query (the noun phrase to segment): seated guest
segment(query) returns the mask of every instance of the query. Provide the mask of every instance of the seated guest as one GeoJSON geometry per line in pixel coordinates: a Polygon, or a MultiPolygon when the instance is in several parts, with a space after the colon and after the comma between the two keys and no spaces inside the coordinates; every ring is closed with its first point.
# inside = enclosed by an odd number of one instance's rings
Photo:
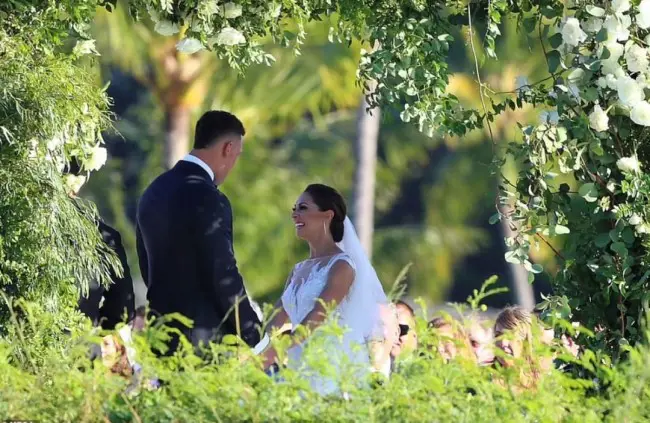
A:
{"type": "Polygon", "coordinates": [[[491,365],[494,360],[494,354],[493,345],[494,341],[492,325],[487,322],[476,317],[471,317],[468,323],[469,330],[468,333],[470,343],[478,364],[482,366],[491,365]]]}
{"type": "Polygon", "coordinates": [[[392,353],[393,349],[397,343],[399,338],[399,329],[396,309],[394,305],[390,304],[382,304],[380,307],[380,317],[382,325],[382,332],[381,341],[375,341],[370,344],[370,350],[371,362],[373,367],[373,371],[381,374],[387,378],[389,378],[392,371],[393,360],[392,353]]]}
{"type": "Polygon", "coordinates": [[[429,322],[428,327],[433,330],[438,339],[437,351],[446,363],[457,357],[461,357],[474,360],[474,356],[469,338],[461,325],[457,322],[450,318],[437,317],[429,322]]]}
{"type": "Polygon", "coordinates": [[[535,340],[534,335],[538,337],[538,341],[544,342],[544,332],[538,320],[527,310],[519,306],[506,307],[499,314],[495,322],[494,331],[496,346],[502,352],[496,355],[496,361],[502,366],[508,368],[519,366],[520,378],[520,385],[524,388],[534,388],[543,374],[549,371],[552,366],[552,356],[537,356],[534,345],[535,340]]]}
{"type": "Polygon", "coordinates": [[[399,328],[399,335],[397,343],[392,347],[391,355],[393,359],[404,353],[412,353],[418,348],[418,340],[415,323],[415,314],[413,309],[405,302],[400,300],[395,303],[399,328]]]}
{"type": "MultiPolygon", "coordinates": [[[[110,247],[116,254],[123,269],[123,276],[119,276],[110,268],[111,285],[106,287],[96,281],[90,284],[88,296],[81,295],[78,301],[78,307],[81,312],[91,319],[94,325],[110,330],[114,329],[119,322],[130,321],[134,316],[134,293],[132,280],[125,250],[119,232],[98,218],[96,223],[104,243],[110,247]]],[[[73,158],[70,163],[64,170],[65,174],[83,178],[83,171],[77,160],[73,158]]],[[[80,187],[71,188],[69,194],[71,198],[76,198],[80,187]]]]}

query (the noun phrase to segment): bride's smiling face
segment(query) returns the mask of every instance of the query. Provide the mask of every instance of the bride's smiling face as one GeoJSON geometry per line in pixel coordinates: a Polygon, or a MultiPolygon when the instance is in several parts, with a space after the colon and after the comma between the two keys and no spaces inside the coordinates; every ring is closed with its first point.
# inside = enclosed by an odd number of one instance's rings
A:
{"type": "Polygon", "coordinates": [[[333,216],[333,211],[321,211],[310,195],[306,192],[303,192],[294,205],[292,213],[292,219],[295,225],[297,236],[304,240],[314,239],[324,235],[330,223],[333,216]]]}

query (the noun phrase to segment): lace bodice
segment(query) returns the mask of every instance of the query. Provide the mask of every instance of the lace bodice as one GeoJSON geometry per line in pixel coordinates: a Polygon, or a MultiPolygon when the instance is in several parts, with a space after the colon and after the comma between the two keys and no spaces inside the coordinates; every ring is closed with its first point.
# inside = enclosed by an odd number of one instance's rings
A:
{"type": "MultiPolygon", "coordinates": [[[[293,327],[299,325],[312,310],[318,298],[324,289],[327,282],[329,273],[334,264],[342,260],[350,264],[354,270],[355,265],[349,256],[343,252],[330,257],[306,260],[299,263],[294,267],[291,278],[282,296],[282,303],[293,327]]],[[[340,309],[345,306],[346,299],[337,307],[340,309]]]]}

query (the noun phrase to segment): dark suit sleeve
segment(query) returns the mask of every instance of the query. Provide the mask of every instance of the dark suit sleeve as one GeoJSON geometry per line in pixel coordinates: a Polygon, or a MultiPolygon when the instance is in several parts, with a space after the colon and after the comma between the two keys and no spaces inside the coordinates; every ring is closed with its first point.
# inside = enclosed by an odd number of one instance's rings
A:
{"type": "Polygon", "coordinates": [[[139,261],[139,266],[140,270],[145,286],[149,287],[148,278],[148,258],[139,224],[136,222],[136,243],[137,253],[139,261]]]}
{"type": "Polygon", "coordinates": [[[113,271],[111,275],[112,283],[104,293],[104,301],[99,312],[99,317],[101,322],[101,326],[105,329],[113,329],[118,323],[123,321],[123,317],[126,312],[127,321],[133,320],[135,312],[133,282],[132,280],[125,250],[122,243],[121,237],[118,231],[102,223],[100,227],[104,241],[117,255],[123,269],[123,277],[118,277],[113,271]]]}
{"type": "Polygon", "coordinates": [[[214,302],[220,313],[227,317],[225,323],[249,345],[254,347],[260,340],[260,322],[250,303],[240,274],[237,267],[232,242],[232,213],[229,201],[224,195],[215,190],[206,190],[196,197],[198,201],[197,207],[193,209],[195,221],[199,255],[198,261],[200,270],[199,275],[206,285],[207,290],[214,298],[214,302]]]}

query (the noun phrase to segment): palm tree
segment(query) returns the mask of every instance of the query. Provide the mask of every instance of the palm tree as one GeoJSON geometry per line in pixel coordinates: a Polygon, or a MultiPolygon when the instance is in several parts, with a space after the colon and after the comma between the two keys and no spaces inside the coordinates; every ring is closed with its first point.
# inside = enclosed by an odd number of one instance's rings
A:
{"type": "MultiPolygon", "coordinates": [[[[188,55],[177,51],[176,44],[181,36],[171,37],[158,35],[152,28],[152,22],[134,22],[129,15],[126,1],[120,1],[112,12],[98,11],[95,22],[95,34],[99,51],[105,64],[115,65],[132,76],[151,91],[164,111],[164,166],[169,169],[188,151],[190,127],[194,112],[203,104],[222,105],[240,102],[241,115],[251,123],[260,122],[260,114],[291,120],[302,117],[306,111],[317,117],[321,110],[347,106],[356,102],[357,90],[354,85],[359,50],[356,44],[350,48],[340,45],[330,44],[327,40],[327,25],[317,22],[309,26],[311,37],[301,56],[297,57],[287,50],[274,49],[278,64],[270,68],[261,65],[247,73],[248,78],[243,79],[223,61],[219,60],[214,53],[203,51],[188,55]],[[246,98],[233,99],[228,97],[242,84],[250,89],[252,83],[258,91],[253,94],[265,101],[254,102],[246,98]]],[[[244,89],[248,95],[252,90],[244,89]]]]}
{"type": "Polygon", "coordinates": [[[354,222],[361,244],[368,256],[372,258],[372,248],[374,224],[375,193],[376,177],[377,148],[380,126],[380,108],[369,110],[365,95],[362,95],[357,114],[357,130],[354,149],[356,161],[356,166],[354,180],[354,222]]]}

